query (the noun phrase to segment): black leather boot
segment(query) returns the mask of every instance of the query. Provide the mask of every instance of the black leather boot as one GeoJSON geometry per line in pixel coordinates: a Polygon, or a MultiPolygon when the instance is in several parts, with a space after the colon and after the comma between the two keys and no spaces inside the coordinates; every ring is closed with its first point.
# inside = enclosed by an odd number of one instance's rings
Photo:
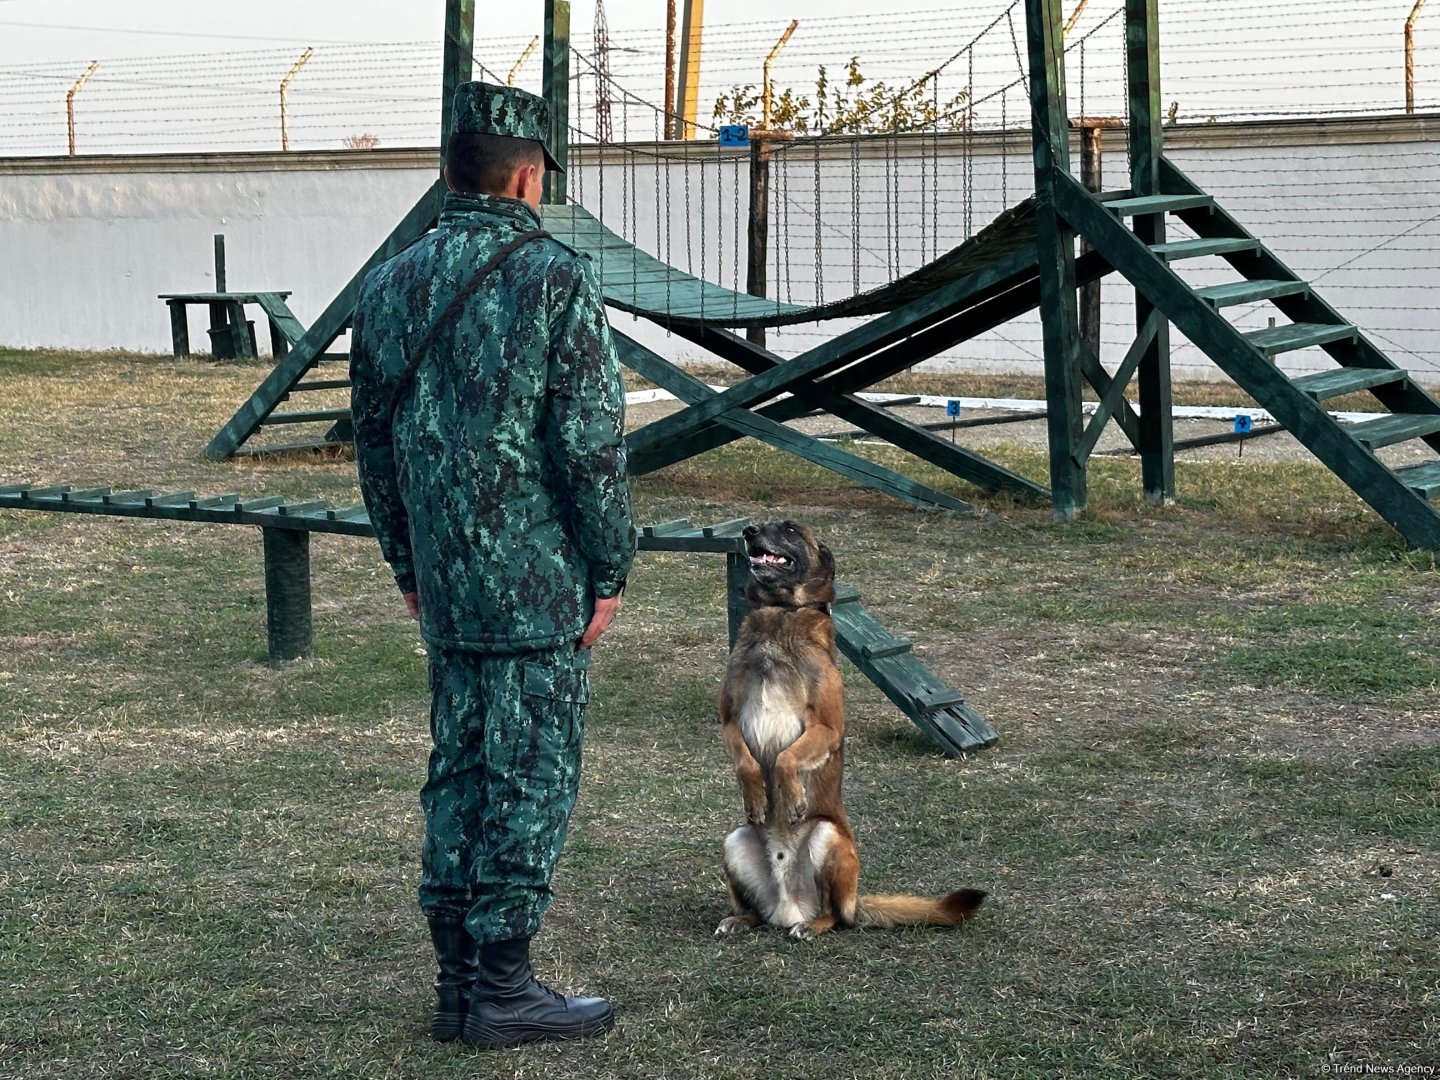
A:
{"type": "Polygon", "coordinates": [[[459,1038],[463,1031],[479,966],[479,950],[477,944],[466,928],[462,917],[450,915],[429,915],[428,920],[436,958],[436,977],[434,985],[437,997],[437,1005],[432,1022],[431,1035],[436,1041],[449,1042],[459,1038]]]}
{"type": "Polygon", "coordinates": [[[488,1049],[508,1047],[534,1041],[582,1038],[611,1030],[614,1020],[613,1008],[604,999],[568,997],[545,986],[534,978],[529,963],[529,938],[486,944],[480,952],[480,968],[463,1034],[465,1043],[488,1049]]]}

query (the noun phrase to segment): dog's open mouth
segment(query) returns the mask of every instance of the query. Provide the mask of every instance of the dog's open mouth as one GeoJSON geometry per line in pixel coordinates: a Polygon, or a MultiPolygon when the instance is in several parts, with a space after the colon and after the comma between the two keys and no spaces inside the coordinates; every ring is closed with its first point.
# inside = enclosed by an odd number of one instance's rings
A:
{"type": "Polygon", "coordinates": [[[749,560],[752,566],[774,566],[788,570],[794,567],[794,560],[786,556],[762,551],[757,548],[749,552],[749,560]]]}

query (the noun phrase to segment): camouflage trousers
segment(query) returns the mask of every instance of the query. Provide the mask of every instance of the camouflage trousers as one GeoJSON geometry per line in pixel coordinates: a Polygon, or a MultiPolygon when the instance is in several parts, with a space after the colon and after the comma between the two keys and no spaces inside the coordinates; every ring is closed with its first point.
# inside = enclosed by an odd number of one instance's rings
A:
{"type": "Polygon", "coordinates": [[[564,843],[580,780],[584,705],[587,699],[589,655],[568,644],[556,649],[509,655],[430,649],[429,670],[433,748],[421,800],[426,826],[419,897],[424,913],[463,917],[472,935],[481,943],[533,936],[551,899],[550,880],[564,843]]]}

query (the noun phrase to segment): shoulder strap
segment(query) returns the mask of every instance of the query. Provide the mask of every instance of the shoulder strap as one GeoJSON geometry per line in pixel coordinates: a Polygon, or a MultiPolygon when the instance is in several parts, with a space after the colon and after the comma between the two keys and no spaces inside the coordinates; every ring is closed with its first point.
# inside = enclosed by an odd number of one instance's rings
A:
{"type": "Polygon", "coordinates": [[[401,401],[408,392],[418,371],[439,333],[458,317],[467,301],[502,262],[519,248],[536,239],[549,238],[550,234],[541,228],[519,235],[498,249],[460,290],[426,332],[412,352],[408,364],[397,380],[389,409],[390,422],[393,427],[395,414],[401,401]]]}

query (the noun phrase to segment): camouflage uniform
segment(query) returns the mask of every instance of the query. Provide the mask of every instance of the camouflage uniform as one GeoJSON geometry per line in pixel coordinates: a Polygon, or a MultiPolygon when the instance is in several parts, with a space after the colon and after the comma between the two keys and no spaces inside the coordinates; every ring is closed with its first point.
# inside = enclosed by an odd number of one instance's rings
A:
{"type": "MultiPolygon", "coordinates": [[[[466,302],[459,318],[440,332],[390,418],[396,385],[414,347],[479,267],[511,239],[540,227],[539,214],[518,199],[450,193],[435,231],[367,276],[357,305],[352,338],[352,406],[362,495],[401,592],[419,591],[422,634],[429,646],[433,750],[421,798],[426,818],[419,903],[428,915],[466,915],[468,929],[481,942],[532,936],[549,901],[549,884],[578,787],[589,659],[575,647],[593,613],[594,599],[621,591],[635,548],[623,448],[623,388],[597,279],[588,259],[551,238],[532,239],[509,255],[466,302]]],[[[455,131],[544,130],[544,116],[479,115],[476,97],[457,96],[455,131]]]]}

